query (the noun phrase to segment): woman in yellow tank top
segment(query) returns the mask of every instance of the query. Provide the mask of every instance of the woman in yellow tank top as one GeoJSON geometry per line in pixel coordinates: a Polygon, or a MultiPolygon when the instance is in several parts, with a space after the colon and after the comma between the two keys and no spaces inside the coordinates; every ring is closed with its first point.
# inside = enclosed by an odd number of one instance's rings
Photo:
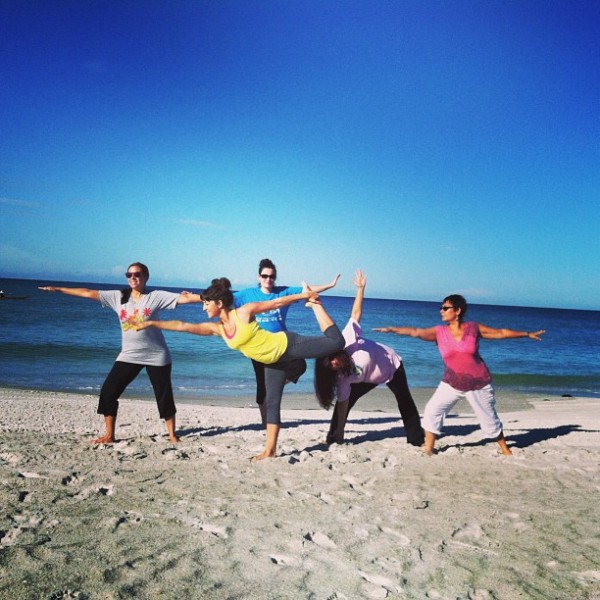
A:
{"type": "Polygon", "coordinates": [[[190,323],[179,321],[145,321],[137,328],[155,327],[159,329],[182,332],[205,336],[213,335],[222,337],[228,346],[250,358],[265,364],[265,381],[267,392],[266,445],[262,453],[253,457],[253,460],[275,457],[280,426],[280,412],[281,400],[287,372],[294,360],[323,357],[341,350],[344,346],[344,338],[336,325],[320,303],[318,294],[306,287],[302,293],[260,302],[250,302],[234,310],[230,281],[224,277],[219,279],[213,279],[210,286],[200,295],[204,305],[204,310],[209,318],[218,318],[218,322],[190,323]],[[323,335],[319,336],[304,336],[288,331],[274,333],[261,329],[255,321],[255,315],[287,306],[303,299],[312,308],[323,335]]]}

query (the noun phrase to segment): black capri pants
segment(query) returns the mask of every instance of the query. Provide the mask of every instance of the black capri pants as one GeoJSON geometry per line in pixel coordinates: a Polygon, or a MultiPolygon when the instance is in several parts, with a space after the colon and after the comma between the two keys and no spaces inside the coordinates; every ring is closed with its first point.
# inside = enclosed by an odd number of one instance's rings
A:
{"type": "Polygon", "coordinates": [[[118,400],[127,387],[138,375],[142,369],[146,369],[153,388],[159,412],[160,418],[168,419],[174,416],[176,411],[171,381],[171,375],[172,365],[157,366],[136,364],[116,361],[106,378],[101,389],[97,413],[106,416],[116,417],[119,405],[118,400]]]}

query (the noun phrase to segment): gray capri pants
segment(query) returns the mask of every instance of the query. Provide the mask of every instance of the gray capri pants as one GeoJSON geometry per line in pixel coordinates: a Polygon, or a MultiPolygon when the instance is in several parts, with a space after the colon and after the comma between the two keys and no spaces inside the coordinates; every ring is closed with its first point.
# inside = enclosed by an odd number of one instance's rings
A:
{"type": "Polygon", "coordinates": [[[288,345],[285,352],[278,362],[271,364],[265,364],[265,374],[267,417],[267,424],[281,425],[280,412],[283,389],[286,382],[288,372],[293,371],[294,367],[293,360],[322,357],[342,350],[345,344],[344,339],[337,325],[332,325],[320,336],[302,336],[293,332],[285,332],[288,339],[288,345]]]}

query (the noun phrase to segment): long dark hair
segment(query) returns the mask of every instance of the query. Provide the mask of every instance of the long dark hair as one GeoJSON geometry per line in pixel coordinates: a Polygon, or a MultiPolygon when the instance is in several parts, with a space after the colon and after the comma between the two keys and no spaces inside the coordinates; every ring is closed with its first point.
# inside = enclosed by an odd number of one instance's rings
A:
{"type": "Polygon", "coordinates": [[[314,378],[314,388],[317,399],[321,407],[328,410],[332,405],[337,395],[337,380],[339,376],[347,376],[351,374],[354,367],[353,361],[346,351],[342,351],[331,354],[323,358],[319,358],[315,360],[314,378]],[[329,365],[332,358],[336,358],[343,364],[339,370],[333,370],[329,365]]]}
{"type": "Polygon", "coordinates": [[[233,307],[234,299],[233,294],[231,291],[231,283],[229,279],[225,277],[216,278],[211,281],[211,285],[201,293],[202,301],[221,301],[225,308],[230,309],[233,307]]]}
{"type": "MultiPolygon", "coordinates": [[[[135,262],[130,264],[127,270],[128,270],[135,266],[139,268],[146,278],[147,281],[150,276],[149,270],[147,266],[140,262],[135,262]]],[[[128,287],[121,290],[121,304],[125,304],[129,301],[131,294],[132,288],[128,287]]]]}

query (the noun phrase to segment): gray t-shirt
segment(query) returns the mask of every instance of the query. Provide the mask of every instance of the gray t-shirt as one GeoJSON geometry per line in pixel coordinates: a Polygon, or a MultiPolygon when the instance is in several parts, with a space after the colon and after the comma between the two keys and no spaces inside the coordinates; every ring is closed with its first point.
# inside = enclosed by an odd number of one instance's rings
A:
{"type": "Polygon", "coordinates": [[[159,310],[176,308],[180,294],[159,290],[155,290],[143,295],[137,302],[130,298],[126,304],[121,304],[121,290],[99,291],[102,306],[111,308],[117,313],[121,325],[122,337],[122,350],[115,360],[124,362],[154,366],[163,366],[171,363],[171,356],[161,330],[152,328],[136,331],[133,325],[148,320],[157,320],[157,314],[159,310]]]}

